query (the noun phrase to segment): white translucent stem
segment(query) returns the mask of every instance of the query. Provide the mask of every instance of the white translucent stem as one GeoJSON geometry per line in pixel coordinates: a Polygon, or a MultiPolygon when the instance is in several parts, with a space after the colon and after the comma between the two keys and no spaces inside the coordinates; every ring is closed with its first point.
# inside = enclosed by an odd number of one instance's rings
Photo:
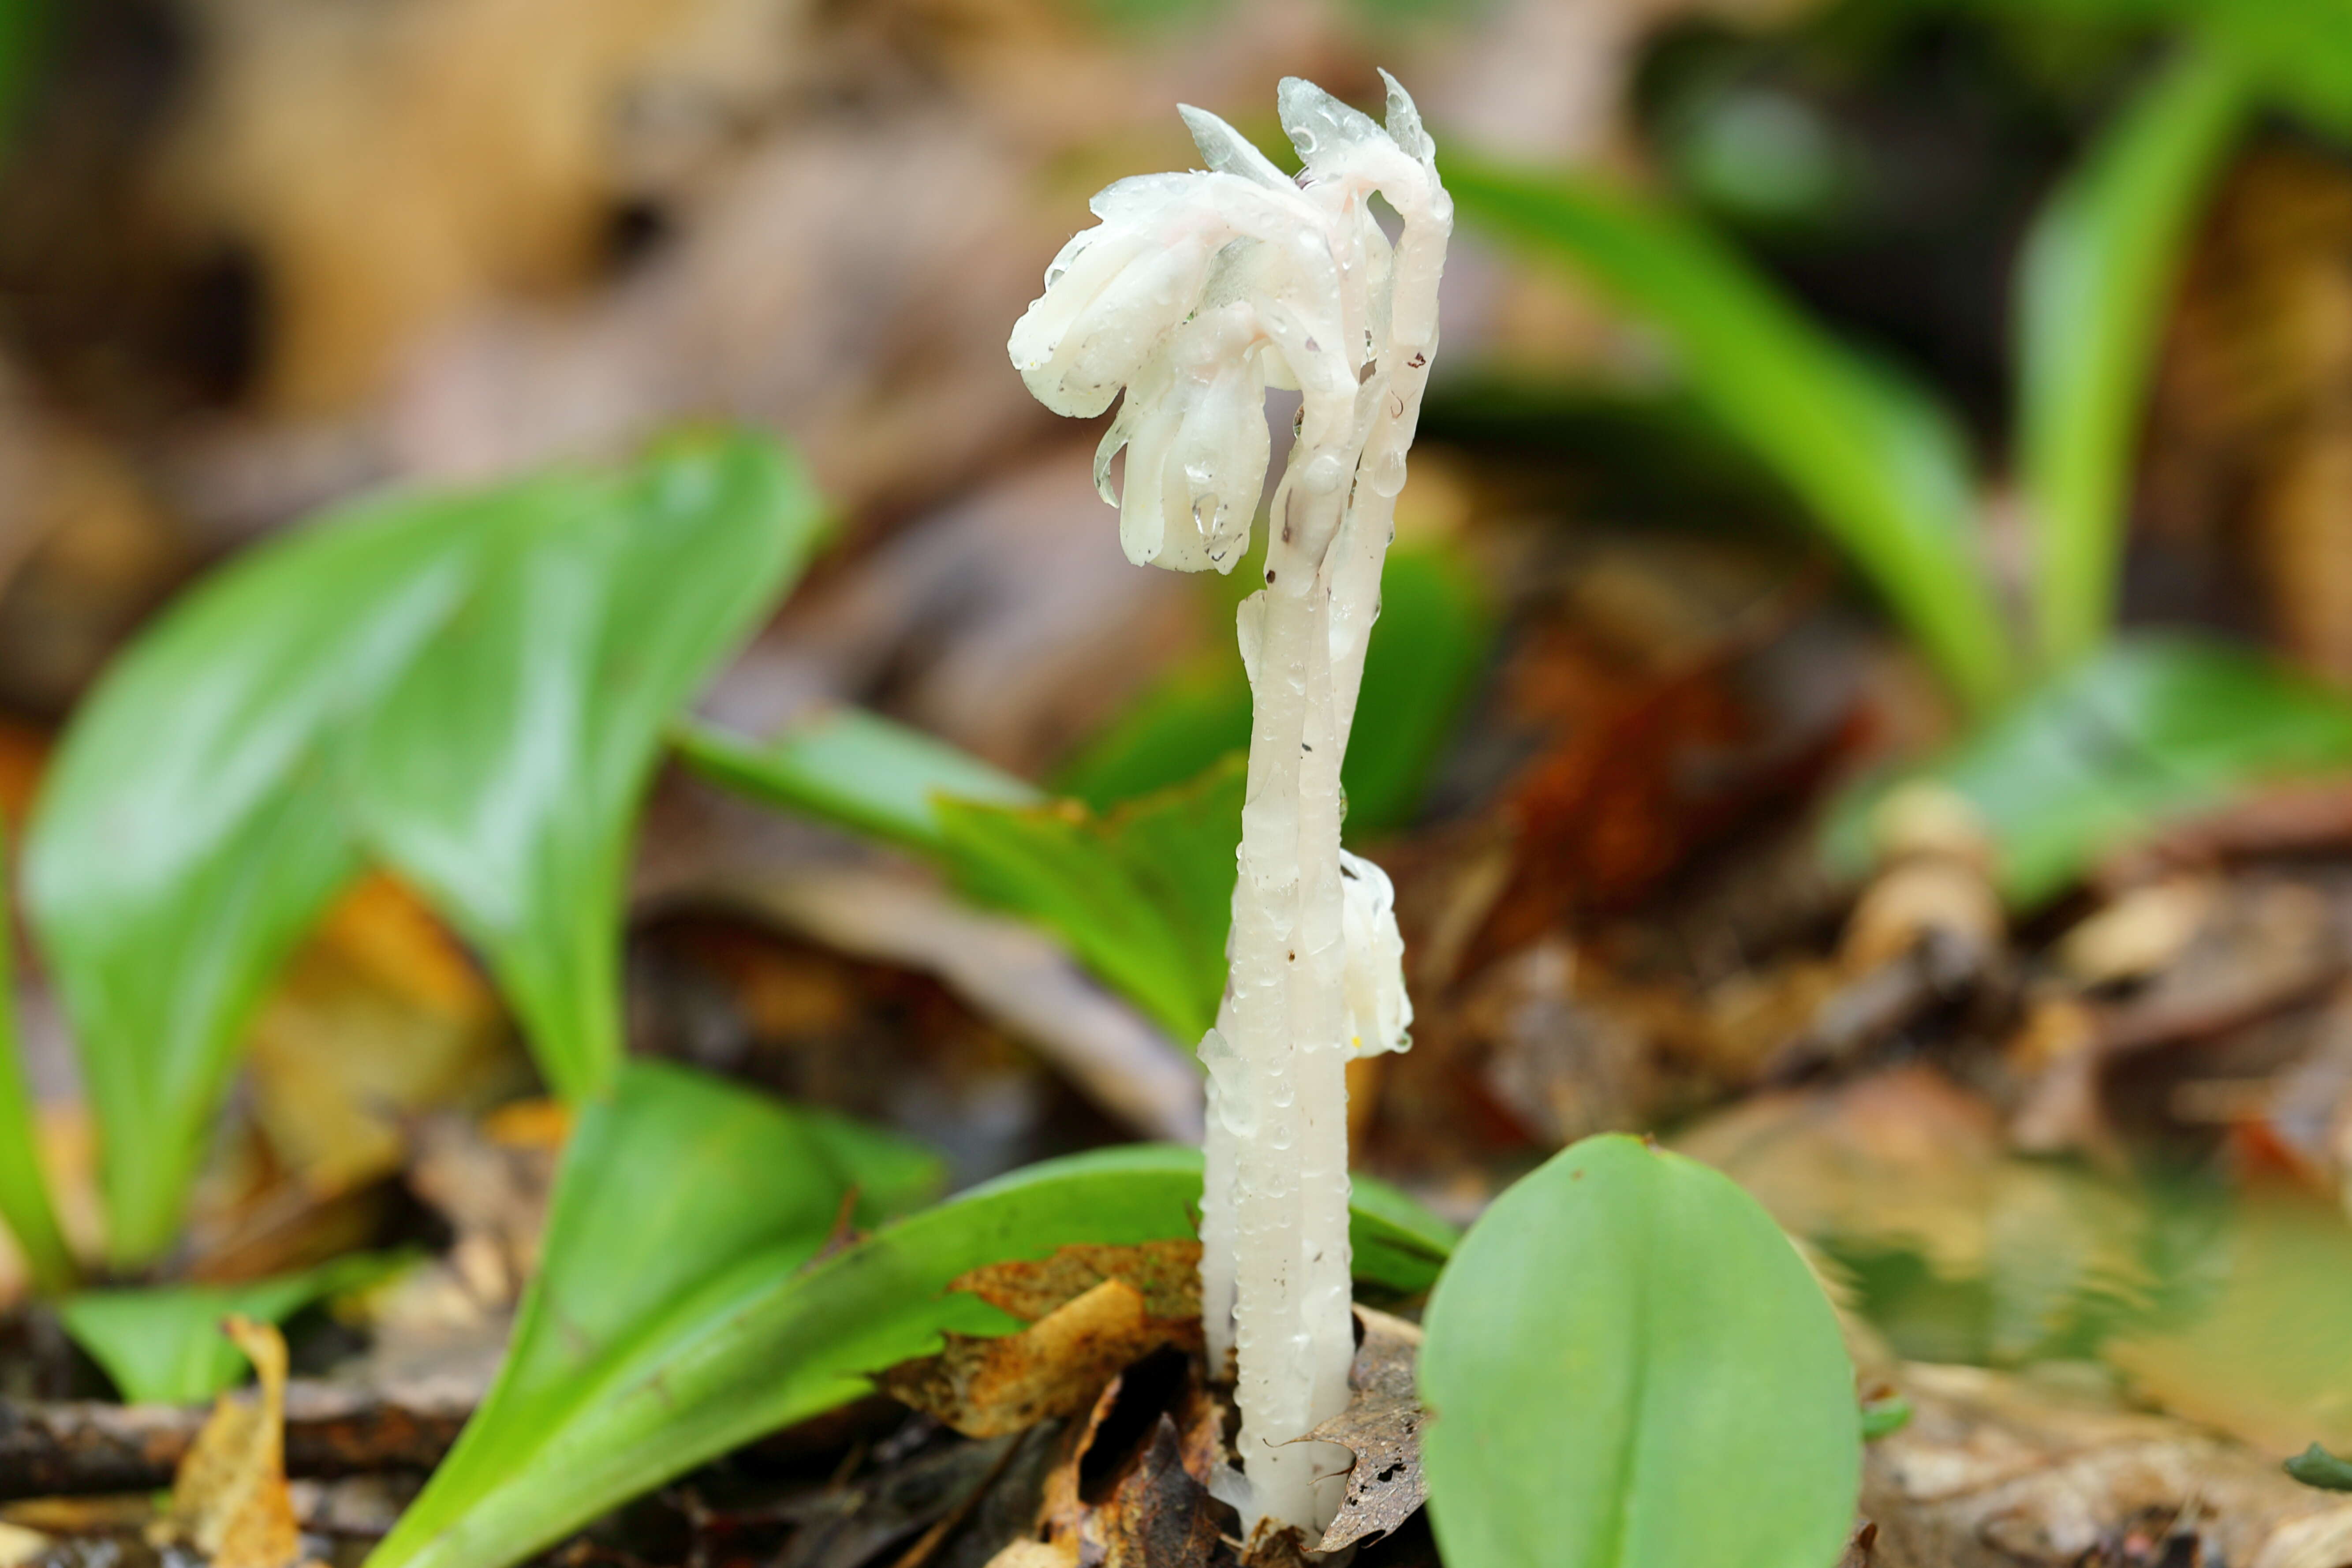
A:
{"type": "Polygon", "coordinates": [[[1232,1059],[1218,1113],[1232,1143],[1234,1311],[1242,1460],[1259,1514],[1319,1536],[1343,1497],[1347,1450],[1301,1438],[1346,1407],[1351,1355],[1341,895],[1339,871],[1340,803],[1332,658],[1330,584],[1323,570],[1344,497],[1286,483],[1268,553],[1268,584],[1244,612],[1255,619],[1253,740],[1234,914],[1228,1009],[1232,1059]]]}

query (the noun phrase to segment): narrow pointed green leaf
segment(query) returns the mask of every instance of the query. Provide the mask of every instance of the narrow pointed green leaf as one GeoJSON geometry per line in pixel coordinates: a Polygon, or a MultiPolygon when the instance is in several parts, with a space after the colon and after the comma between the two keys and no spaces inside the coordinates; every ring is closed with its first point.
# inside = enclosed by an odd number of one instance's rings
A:
{"type": "Polygon", "coordinates": [[[840,707],[817,715],[765,742],[753,742],[698,721],[685,721],[674,730],[674,741],[687,763],[714,781],[774,806],[810,815],[909,848],[936,852],[942,837],[934,798],[940,795],[1009,806],[1033,804],[1042,797],[1034,786],[932,737],[863,710],[840,707]]]}
{"type": "MultiPolygon", "coordinates": [[[[2059,674],[1912,776],[1938,780],[1972,802],[1994,841],[1997,881],[2009,902],[2031,910],[2063,891],[2103,857],[2169,820],[2219,805],[2246,786],[2352,771],[2352,700],[2241,649],[2184,637],[2121,641],[2059,674]]],[[[1869,815],[1885,790],[1883,785],[1857,792],[1841,804],[1830,821],[1825,847],[1833,867],[1855,874],[1869,865],[1869,815]]]]}
{"type": "Polygon", "coordinates": [[[1630,1137],[1591,1138],[1563,1152],[1499,1197],[1465,1238],[1429,1302],[1419,1381],[1429,1415],[1423,1444],[1433,1523],[1445,1561],[1484,1568],[1818,1568],[1835,1562],[1852,1524],[1861,1458],[1860,1408],[1833,1311],[1794,1247],[1753,1200],[1722,1174],[1630,1137]]]}
{"type": "Polygon", "coordinates": [[[1664,334],[1696,399],[1778,474],[1902,620],[1943,676],[1971,704],[1988,707],[2007,691],[2013,675],[2011,646],[1978,544],[1971,476],[1962,439],[1949,414],[1909,380],[1830,336],[1735,252],[1675,214],[1575,175],[1501,168],[1451,157],[1446,181],[1465,220],[1565,266],[1664,334]]]}
{"type": "Polygon", "coordinates": [[[2252,103],[2245,75],[2233,58],[2192,47],[2169,64],[2101,137],[2035,220],[2017,271],[2018,436],[2020,478],[2036,541],[2033,590],[2042,654],[2053,665],[2083,657],[2107,635],[2113,620],[2133,458],[2158,345],[2200,205],[2252,103]]]}
{"type": "Polygon", "coordinates": [[[936,806],[942,831],[940,858],[969,895],[1055,931],[1085,964],[1183,1042],[1197,1041],[1213,1023],[1225,981],[1225,952],[1246,773],[1245,759],[1233,756],[1193,781],[1132,800],[1100,816],[1072,800],[1021,808],[941,798],[936,806]]]}
{"type": "Polygon", "coordinates": [[[525,1024],[544,1072],[567,1097],[600,1092],[620,1062],[619,945],[627,849],[635,818],[673,715],[751,632],[819,540],[824,512],[802,469],[769,441],[717,435],[676,440],[621,476],[581,475],[517,488],[508,501],[513,514],[444,634],[421,651],[358,723],[346,761],[350,798],[370,849],[417,884],[481,949],[525,1024]]]}
{"type": "MultiPolygon", "coordinates": [[[[1192,1237],[1202,1179],[1197,1150],[1136,1145],[1058,1160],[1019,1172],[820,1256],[833,1216],[811,1192],[837,1194],[854,1173],[814,1168],[802,1113],[677,1068],[633,1063],[614,1100],[592,1106],[567,1152],[555,1195],[541,1277],[528,1296],[505,1371],[450,1457],[370,1562],[370,1568],[505,1568],[632,1498],[748,1441],[866,1394],[873,1373],[938,1349],[942,1332],[997,1333],[1018,1322],[948,1286],[972,1268],[1082,1244],[1129,1245],[1192,1237]]],[[[1373,1283],[1402,1294],[1428,1288],[1437,1264],[1422,1251],[1381,1247],[1367,1236],[1368,1225],[1441,1239],[1443,1226],[1395,1206],[1380,1221],[1357,1215],[1356,1244],[1373,1283]]]]}
{"type": "Polygon", "coordinates": [[[299,1273],[239,1285],[181,1286],[93,1290],[70,1296],[58,1305],[58,1318],[74,1341],[105,1370],[124,1400],[134,1403],[196,1404],[239,1383],[248,1371],[247,1360],[222,1331],[223,1321],[233,1314],[278,1324],[322,1299],[373,1285],[412,1260],[408,1254],[352,1255],[299,1273]]]}

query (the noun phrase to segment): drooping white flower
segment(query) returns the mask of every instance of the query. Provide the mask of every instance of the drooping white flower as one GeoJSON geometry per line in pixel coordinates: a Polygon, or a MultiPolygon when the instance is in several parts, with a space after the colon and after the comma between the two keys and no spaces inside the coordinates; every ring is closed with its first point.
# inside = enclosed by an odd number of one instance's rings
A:
{"type": "Polygon", "coordinates": [[[1058,414],[1088,417],[1126,398],[1097,456],[1097,485],[1121,511],[1121,542],[1132,561],[1180,570],[1230,569],[1245,551],[1270,456],[1263,407],[1267,386],[1302,389],[1300,484],[1325,494],[1351,478],[1338,453],[1360,447],[1373,373],[1390,331],[1391,251],[1366,202],[1370,191],[1438,192],[1431,148],[1410,101],[1391,79],[1388,129],[1296,78],[1280,87],[1282,121],[1306,165],[1295,182],[1218,116],[1182,106],[1206,170],[1128,178],[1105,188],[1090,205],[1100,222],[1070,240],[1046,271],[1045,289],[1013,330],[1008,352],[1034,395],[1058,414]],[[1111,464],[1125,451],[1123,487],[1111,485],[1111,464]]]}

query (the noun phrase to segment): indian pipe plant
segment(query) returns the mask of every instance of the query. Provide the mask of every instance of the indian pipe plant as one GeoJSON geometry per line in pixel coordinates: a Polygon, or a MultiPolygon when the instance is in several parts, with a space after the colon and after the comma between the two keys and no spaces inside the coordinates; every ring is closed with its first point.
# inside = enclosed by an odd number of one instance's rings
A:
{"type": "MultiPolygon", "coordinates": [[[[1213,1479],[1261,1552],[1287,1530],[1311,1549],[1339,1510],[1353,1455],[1314,1433],[1348,1406],[1351,1354],[1345,1061],[1407,1046],[1411,1017],[1389,880],[1374,864],[1342,849],[1340,775],[1410,447],[1438,338],[1438,284],[1454,216],[1428,133],[1404,89],[1385,73],[1385,126],[1296,77],[1280,84],[1280,119],[1304,165],[1293,180],[1215,115],[1182,109],[1208,169],[1124,180],[1094,198],[1097,224],[1065,247],[1008,346],[1032,393],[1058,414],[1096,416],[1126,392],[1095,465],[1130,560],[1180,570],[1230,569],[1244,552],[1270,455],[1262,399],[1268,385],[1301,393],[1294,443],[1268,512],[1263,586],[1241,605],[1237,633],[1255,701],[1223,1000],[1200,1047],[1209,1098],[1201,1230],[1203,1326],[1212,1374],[1233,1374],[1241,1468],[1213,1479]],[[1370,206],[1377,193],[1402,221],[1391,243],[1370,206]],[[1108,470],[1124,448],[1123,487],[1114,494],[1108,470]]],[[[1429,1352],[1441,1403],[1430,1437],[1442,1538],[1454,1562],[1828,1563],[1850,1510],[1856,1425],[1848,1370],[1827,1310],[1787,1240],[1721,1177],[1620,1139],[1580,1146],[1507,1200],[1465,1251],[1471,1281],[1443,1287],[1429,1352]],[[1680,1504],[1723,1503],[1724,1458],[1735,1452],[1754,1503],[1704,1527],[1680,1504]],[[1776,1359],[1796,1380],[1790,1398],[1765,1397],[1776,1359]],[[1674,1279],[1671,1297],[1653,1295],[1653,1272],[1674,1279]],[[1590,1446],[1600,1465],[1562,1464],[1590,1446]]]]}

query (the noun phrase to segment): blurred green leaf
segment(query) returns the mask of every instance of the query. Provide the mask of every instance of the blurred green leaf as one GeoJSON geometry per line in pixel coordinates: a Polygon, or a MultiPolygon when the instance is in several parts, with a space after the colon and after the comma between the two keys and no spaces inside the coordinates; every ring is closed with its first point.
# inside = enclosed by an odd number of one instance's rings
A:
{"type": "Polygon", "coordinates": [[[32,1095],[23,1071],[15,1005],[13,942],[5,920],[0,920],[0,1216],[24,1257],[33,1282],[42,1291],[54,1294],[70,1289],[79,1272],[55,1215],[40,1159],[40,1143],[32,1095]]]}
{"type": "Polygon", "coordinates": [[[1034,786],[928,735],[862,710],[840,707],[797,723],[769,742],[753,742],[698,721],[685,721],[675,730],[674,741],[686,762],[715,781],[776,807],[811,815],[910,848],[936,853],[942,835],[934,798],[940,795],[1003,805],[1026,805],[1043,798],[1034,786]]]}
{"type": "Polygon", "coordinates": [[[54,21],[49,0],[0,0],[0,161],[5,161],[46,55],[54,21]]]}
{"type": "Polygon", "coordinates": [[[1213,649],[1165,676],[1083,748],[1055,781],[1059,789],[1097,811],[1108,811],[1124,801],[1192,777],[1225,757],[1247,752],[1252,721],[1252,695],[1235,651],[1213,649]]]}
{"type": "Polygon", "coordinates": [[[2113,619],[2130,478],[2156,352],[2199,208],[2250,107],[2244,79],[2237,65],[2213,51],[2190,49],[2171,63],[2107,129],[2036,218],[2017,272],[2020,479],[2037,542],[2033,589],[2042,657],[2054,666],[2083,657],[2108,635],[2113,619]]]}
{"type": "Polygon", "coordinates": [[[101,1139],[101,1175],[117,1261],[141,1263],[168,1245],[247,1021],[278,963],[362,863],[362,837],[446,907],[512,987],[551,1081],[578,1093],[609,1075],[617,1038],[613,985],[620,844],[671,704],[740,637],[807,547],[815,510],[795,467],[764,442],[745,436],[677,442],[626,475],[563,470],[467,495],[391,495],[357,505],[240,558],[186,595],[116,661],[76,715],[46,782],[26,849],[26,898],[79,1041],[101,1139]]]}
{"type": "Polygon", "coordinates": [[[1416,1294],[1433,1285],[1460,1240],[1460,1231],[1412,1197],[1386,1183],[1360,1173],[1351,1176],[1351,1253],[1354,1276],[1401,1295],[1416,1294]]]}
{"type": "MultiPolygon", "coordinates": [[[[1343,770],[1349,838],[1403,827],[1417,809],[1429,774],[1491,649],[1495,627],[1484,586],[1456,550],[1441,543],[1397,547],[1383,569],[1381,614],[1367,651],[1361,695],[1343,770]]],[[[1252,699],[1237,655],[1228,644],[1163,680],[1082,751],[1057,781],[1059,788],[1102,812],[1124,800],[1192,778],[1231,752],[1247,750],[1252,699]]]]}
{"type": "Polygon", "coordinates": [[[2352,1462],[2331,1454],[2315,1441],[2299,1454],[2285,1461],[2284,1468],[2290,1476],[2305,1485],[2327,1490],[2352,1491],[2352,1462]]]}
{"type": "Polygon", "coordinates": [[[442,629],[356,722],[345,761],[348,800],[370,850],[418,886],[482,952],[522,1019],[545,1075],[568,1098],[602,1091],[622,1057],[619,951],[627,858],[634,825],[671,717],[751,633],[806,561],[823,530],[823,511],[803,470],[765,440],[696,438],[671,443],[631,473],[540,479],[508,491],[499,536],[484,548],[471,589],[442,629]]]}
{"type": "Polygon", "coordinates": [[[1826,334],[1738,254],[1676,214],[1569,174],[1507,170],[1455,156],[1447,159],[1447,182],[1465,219],[1569,268],[1662,332],[1676,353],[1694,396],[1776,471],[1889,604],[1946,679],[1970,703],[1988,708],[2006,693],[2013,677],[2011,647],[1977,547],[1971,478],[1960,435],[1944,408],[1906,379],[1826,334]]]}
{"type": "Polygon", "coordinates": [[[1504,1193],[1465,1237],[1429,1302],[1419,1383],[1431,1415],[1423,1442],[1433,1521],[1445,1560],[1492,1568],[1651,1568],[1659,1564],[1826,1564],[1835,1561],[1852,1526],[1862,1440],[1852,1371],[1831,1305],[1793,1247],[1753,1200],[1720,1173],[1626,1136],[1604,1136],[1576,1144],[1504,1193]]]}
{"type": "Polygon", "coordinates": [[[2170,7],[2208,48],[2228,54],[2253,80],[2263,98],[2302,114],[2338,137],[2352,135],[2352,0],[2173,0],[2170,7]]]}
{"type": "Polygon", "coordinates": [[[235,1048],[268,976],[361,861],[331,784],[327,749],[344,716],[373,702],[460,602],[478,544],[496,525],[496,498],[399,498],[371,502],[235,562],[166,611],[111,667],[77,712],[46,779],[25,852],[26,900],[76,1034],[101,1142],[100,1175],[116,1259],[137,1264],[166,1247],[232,1068],[235,1048]]]}
{"type": "Polygon", "coordinates": [[[247,1361],[221,1330],[224,1320],[233,1315],[280,1324],[296,1313],[327,1298],[373,1285],[413,1261],[410,1254],[353,1254],[302,1272],[249,1283],[224,1286],[179,1286],[96,1290],[73,1295],[57,1304],[58,1318],[74,1341],[105,1370],[121,1396],[131,1403],[197,1404],[240,1382],[249,1370],[247,1361]]]}
{"type": "MultiPolygon", "coordinates": [[[[1003,1333],[1018,1322],[949,1286],[971,1268],[1083,1245],[1190,1238],[1200,1195],[1200,1155],[1193,1150],[1135,1145],[1052,1162],[1014,1173],[817,1258],[850,1171],[826,1169],[789,1109],[675,1068],[633,1062],[616,1099],[591,1106],[566,1155],[553,1202],[541,1275],[530,1291],[499,1384],[424,1493],[370,1559],[370,1568],[503,1568],[631,1498],[759,1436],[864,1395],[870,1373],[937,1350],[942,1331],[1003,1333]]],[[[1409,1261],[1379,1282],[1398,1291],[1426,1288],[1431,1271],[1409,1261]]]]}
{"type": "Polygon", "coordinates": [[[950,874],[969,897],[1036,922],[1057,934],[1088,967],[1181,1040],[1196,1040],[1213,1020],[1222,990],[1245,763],[1236,755],[1217,763],[1200,777],[1097,813],[1076,799],[1041,799],[1033,788],[952,748],[870,714],[838,710],[768,742],[748,742],[709,726],[687,725],[677,736],[686,759],[712,778],[774,805],[806,813],[924,852],[950,874]],[[980,791],[977,799],[949,794],[966,787],[980,791]]]}
{"type": "Polygon", "coordinates": [[[1232,756],[1192,781],[1131,800],[1101,816],[1071,800],[1023,807],[941,799],[936,805],[942,830],[940,859],[973,899],[1024,917],[1055,931],[1088,967],[1184,1043],[1196,1042],[1213,1023],[1225,981],[1225,955],[1246,773],[1245,759],[1232,756]]]}
{"type": "MultiPolygon", "coordinates": [[[[2244,652],[2210,642],[2169,637],[2122,640],[2055,677],[1915,775],[1939,780],[1970,800],[1983,816],[1997,850],[1997,879],[2007,900],[2031,909],[2061,893],[2102,857],[2170,818],[2216,805],[2246,785],[2352,768],[2352,701],[2244,652]]],[[[1884,785],[1853,793],[1832,816],[1825,847],[1833,866],[1855,873],[1869,863],[1868,816],[1884,785]]]]}

